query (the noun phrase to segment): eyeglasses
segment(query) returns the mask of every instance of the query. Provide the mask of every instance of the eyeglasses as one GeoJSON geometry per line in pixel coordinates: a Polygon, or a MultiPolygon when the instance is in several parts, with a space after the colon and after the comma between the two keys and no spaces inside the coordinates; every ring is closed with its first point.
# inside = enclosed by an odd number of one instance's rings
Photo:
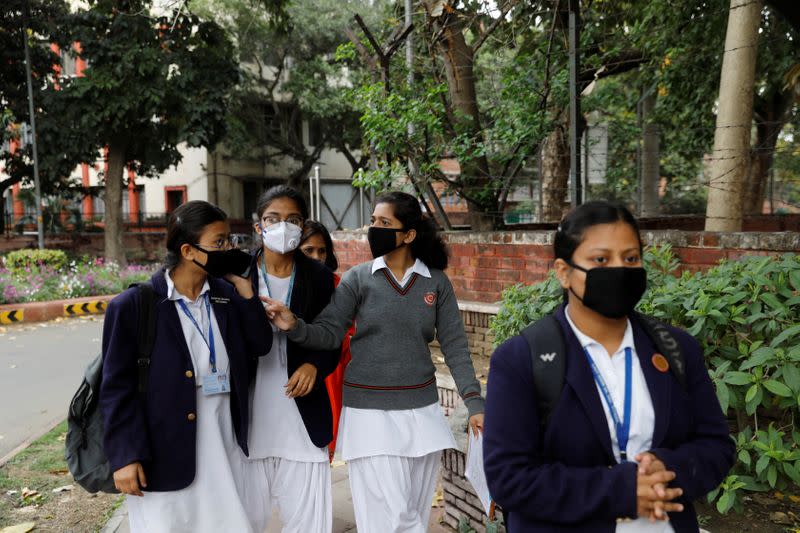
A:
{"type": "Polygon", "coordinates": [[[237,235],[230,235],[227,237],[218,239],[209,244],[196,244],[196,246],[202,249],[207,248],[217,250],[236,248],[239,243],[239,239],[237,235]]]}
{"type": "Polygon", "coordinates": [[[295,215],[290,216],[285,219],[281,219],[280,217],[276,216],[272,216],[268,215],[261,219],[262,225],[265,229],[273,225],[278,224],[281,222],[286,222],[302,228],[303,224],[303,218],[299,216],[295,215]]]}

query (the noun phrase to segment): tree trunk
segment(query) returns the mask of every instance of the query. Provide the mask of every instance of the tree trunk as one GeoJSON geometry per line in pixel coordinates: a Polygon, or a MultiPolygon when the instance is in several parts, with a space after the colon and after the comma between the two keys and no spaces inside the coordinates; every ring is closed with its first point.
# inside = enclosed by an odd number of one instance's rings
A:
{"type": "Polygon", "coordinates": [[[568,196],[568,188],[570,164],[570,148],[566,132],[567,128],[565,124],[559,122],[543,143],[541,153],[542,160],[541,169],[542,210],[540,222],[560,221],[564,214],[569,209],[568,196]]]}
{"type": "Polygon", "coordinates": [[[705,231],[742,231],[743,187],[748,167],[753,104],[755,69],[757,54],[758,31],[761,17],[762,2],[758,0],[731,0],[721,73],[719,97],[719,109],[717,117],[712,161],[708,168],[710,176],[705,231]]]}
{"type": "Polygon", "coordinates": [[[763,104],[757,113],[755,146],[751,152],[751,163],[745,191],[744,208],[745,214],[762,214],[764,194],[769,175],[773,162],[775,150],[779,135],[788,120],[794,101],[790,91],[773,94],[765,100],[760,100],[763,104]]]}
{"type": "Polygon", "coordinates": [[[642,178],[641,185],[641,217],[655,217],[659,211],[659,203],[658,190],[660,179],[660,155],[658,126],[650,121],[656,101],[656,94],[649,94],[642,102],[642,145],[641,174],[642,178]]]}
{"type": "Polygon", "coordinates": [[[5,232],[6,215],[5,214],[5,202],[3,196],[5,191],[7,187],[6,188],[0,187],[0,234],[5,232]]]}
{"type": "MultiPolygon", "coordinates": [[[[437,18],[442,35],[439,41],[439,48],[445,69],[449,95],[454,117],[456,133],[474,139],[473,144],[477,150],[477,144],[483,140],[483,132],[477,100],[474,73],[474,59],[473,50],[466,42],[461,21],[456,15],[451,14],[437,18]]],[[[473,230],[481,231],[495,229],[502,225],[502,214],[497,212],[497,191],[492,191],[492,178],[488,161],[485,155],[460,160],[462,188],[468,203],[470,225],[473,230]]]]}
{"type": "Polygon", "coordinates": [[[122,267],[127,265],[123,240],[122,199],[123,175],[126,164],[126,150],[124,141],[117,139],[110,142],[108,146],[107,159],[108,166],[105,178],[105,196],[104,200],[105,208],[104,222],[105,226],[104,239],[105,259],[114,261],[122,267]]]}

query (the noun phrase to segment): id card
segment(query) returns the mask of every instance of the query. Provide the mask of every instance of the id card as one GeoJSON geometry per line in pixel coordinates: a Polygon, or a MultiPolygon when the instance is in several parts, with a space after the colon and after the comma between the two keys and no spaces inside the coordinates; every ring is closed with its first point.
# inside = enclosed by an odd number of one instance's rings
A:
{"type": "Polygon", "coordinates": [[[212,373],[203,377],[203,381],[202,386],[204,395],[208,396],[218,394],[230,393],[230,385],[227,373],[217,373],[212,373]]]}

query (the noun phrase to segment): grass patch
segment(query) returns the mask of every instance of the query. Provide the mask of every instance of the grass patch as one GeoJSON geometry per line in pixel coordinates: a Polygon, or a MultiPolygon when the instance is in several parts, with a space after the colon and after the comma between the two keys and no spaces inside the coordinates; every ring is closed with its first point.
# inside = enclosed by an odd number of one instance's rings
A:
{"type": "Polygon", "coordinates": [[[0,524],[3,517],[8,515],[12,509],[34,503],[43,505],[52,495],[52,489],[72,482],[67,473],[67,467],[64,457],[64,439],[68,424],[64,421],[25,449],[20,452],[0,468],[0,488],[3,492],[0,502],[0,524]],[[31,498],[23,498],[22,491],[26,487],[39,492],[38,496],[31,498]],[[8,491],[18,491],[14,494],[8,495],[8,491]]]}
{"type": "Polygon", "coordinates": [[[63,422],[35,441],[0,468],[0,529],[24,522],[36,522],[36,531],[65,531],[98,532],[123,500],[117,494],[90,494],[75,484],[68,471],[64,456],[65,437],[67,428],[67,422],[63,422]],[[55,493],[53,489],[73,484],[73,490],[55,493]],[[38,493],[23,497],[24,487],[38,493]]]}

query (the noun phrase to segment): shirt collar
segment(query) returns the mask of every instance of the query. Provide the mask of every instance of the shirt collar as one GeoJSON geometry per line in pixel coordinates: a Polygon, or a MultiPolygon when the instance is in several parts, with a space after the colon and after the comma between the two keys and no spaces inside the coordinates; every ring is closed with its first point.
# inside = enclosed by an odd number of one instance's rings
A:
{"type": "MultiPolygon", "coordinates": [[[[416,273],[421,276],[428,278],[431,278],[431,274],[429,268],[420,259],[416,259],[414,265],[410,268],[411,272],[416,273]]],[[[382,256],[373,260],[371,273],[373,274],[382,269],[388,269],[388,266],[385,261],[385,256],[382,256]]]]}
{"type": "MultiPolygon", "coordinates": [[[[579,330],[572,320],[569,313],[569,306],[567,305],[565,309],[565,316],[569,325],[582,347],[585,349],[592,345],[601,346],[599,342],[590,337],[579,330]]],[[[618,353],[626,348],[634,349],[634,341],[632,328],[630,320],[628,318],[626,328],[622,342],[616,353],[618,353]]],[[[613,356],[615,354],[609,354],[613,356]]]]}
{"type": "MultiPolygon", "coordinates": [[[[167,269],[165,273],[165,278],[167,286],[167,298],[172,301],[183,300],[189,303],[196,303],[196,302],[183,295],[177,290],[173,281],[171,278],[170,269],[167,269]]],[[[206,293],[210,291],[210,286],[206,278],[197,301],[206,293]]]]}

